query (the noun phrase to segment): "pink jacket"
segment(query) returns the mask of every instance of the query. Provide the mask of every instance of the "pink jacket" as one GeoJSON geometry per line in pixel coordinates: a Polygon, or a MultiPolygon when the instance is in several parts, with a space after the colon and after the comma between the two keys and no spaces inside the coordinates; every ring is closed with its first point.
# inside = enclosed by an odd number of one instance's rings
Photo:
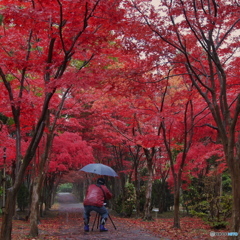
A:
{"type": "Polygon", "coordinates": [[[101,185],[91,184],[88,188],[86,194],[86,196],[83,203],[85,207],[86,206],[88,205],[92,206],[101,207],[104,205],[104,199],[108,200],[112,198],[112,194],[105,185],[101,185]]]}

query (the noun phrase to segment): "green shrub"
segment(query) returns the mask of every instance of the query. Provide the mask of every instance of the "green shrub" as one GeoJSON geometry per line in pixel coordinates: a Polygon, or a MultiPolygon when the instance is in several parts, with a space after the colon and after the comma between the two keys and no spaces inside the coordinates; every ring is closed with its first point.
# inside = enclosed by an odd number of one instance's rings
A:
{"type": "Polygon", "coordinates": [[[73,184],[71,183],[65,183],[63,184],[62,184],[58,186],[58,190],[56,191],[61,192],[67,192],[71,193],[72,192],[73,184]]]}
{"type": "Polygon", "coordinates": [[[216,221],[212,222],[208,222],[211,227],[215,229],[222,229],[226,228],[229,223],[225,221],[219,221],[221,222],[218,221],[214,222],[216,221]]]}
{"type": "Polygon", "coordinates": [[[116,212],[126,217],[131,217],[132,214],[134,209],[135,209],[136,197],[135,188],[133,184],[131,183],[127,183],[124,190],[124,194],[119,195],[115,202],[115,208],[116,212]]]}
{"type": "Polygon", "coordinates": [[[208,199],[207,201],[203,201],[191,207],[190,213],[201,218],[208,223],[211,227],[215,229],[219,229],[226,228],[228,224],[227,219],[231,216],[232,208],[232,196],[230,195],[224,195],[226,196],[222,196],[213,198],[213,197],[208,199]]]}

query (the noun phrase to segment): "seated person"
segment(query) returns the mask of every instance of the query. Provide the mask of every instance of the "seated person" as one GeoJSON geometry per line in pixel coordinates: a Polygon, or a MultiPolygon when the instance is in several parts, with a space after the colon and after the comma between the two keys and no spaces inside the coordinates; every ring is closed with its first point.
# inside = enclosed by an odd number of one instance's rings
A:
{"type": "Polygon", "coordinates": [[[108,212],[105,206],[104,205],[106,200],[108,200],[112,198],[112,194],[105,185],[105,180],[102,178],[98,178],[97,183],[98,184],[91,184],[88,188],[86,194],[86,196],[83,203],[84,205],[84,231],[87,232],[89,231],[89,223],[90,213],[91,211],[95,211],[100,214],[101,218],[100,225],[100,232],[107,231],[109,230],[104,227],[108,217],[108,212]]]}

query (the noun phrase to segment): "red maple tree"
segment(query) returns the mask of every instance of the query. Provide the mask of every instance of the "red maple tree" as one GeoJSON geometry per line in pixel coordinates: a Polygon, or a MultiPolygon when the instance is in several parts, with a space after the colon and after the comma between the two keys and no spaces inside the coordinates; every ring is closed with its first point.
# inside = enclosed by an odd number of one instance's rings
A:
{"type": "MultiPolygon", "coordinates": [[[[1,233],[1,239],[11,239],[12,219],[15,203],[17,193],[25,174],[26,170],[35,154],[37,148],[43,134],[46,122],[49,115],[48,110],[53,96],[58,93],[56,90],[62,88],[62,92],[72,86],[86,84],[89,79],[94,79],[95,83],[100,79],[91,77],[96,73],[88,67],[89,62],[95,58],[96,62],[103,60],[103,65],[106,65],[111,60],[103,55],[99,58],[99,53],[104,51],[108,55],[112,53],[109,43],[115,36],[108,32],[117,27],[118,21],[122,16],[123,11],[119,11],[118,7],[119,1],[106,2],[98,0],[80,1],[66,1],[62,0],[52,1],[18,1],[6,0],[1,2],[1,12],[2,20],[0,29],[2,41],[0,52],[2,59],[0,68],[1,84],[3,88],[3,100],[6,104],[6,108],[1,113],[13,119],[15,128],[14,132],[16,136],[16,163],[15,176],[16,178],[12,187],[8,189],[6,209],[3,216],[3,221],[1,233]],[[24,131],[30,136],[25,154],[22,149],[22,140],[25,135],[24,131]]],[[[100,65],[95,71],[102,69],[100,65]]],[[[89,84],[94,83],[91,80],[89,84]]]]}
{"type": "Polygon", "coordinates": [[[188,80],[197,90],[206,103],[214,120],[214,127],[217,131],[217,136],[222,145],[227,165],[231,174],[232,184],[233,203],[232,226],[232,231],[239,232],[240,226],[240,198],[239,194],[240,176],[238,172],[240,167],[239,154],[239,146],[238,125],[240,110],[240,96],[238,92],[236,83],[237,79],[236,75],[234,76],[232,69],[235,69],[237,59],[240,59],[237,53],[239,45],[239,41],[235,37],[239,28],[239,4],[235,1],[230,2],[222,1],[217,1],[205,2],[193,0],[189,1],[181,0],[179,1],[160,1],[158,9],[139,1],[129,2],[129,7],[133,7],[132,12],[134,18],[141,22],[145,22],[142,27],[142,31],[139,30],[136,36],[152,47],[153,54],[158,54],[160,59],[166,59],[175,68],[174,73],[186,75],[188,80]],[[163,51],[164,55],[156,53],[153,48],[161,43],[165,47],[163,51]],[[147,39],[140,36],[143,30],[147,39]],[[136,10],[135,15],[133,10],[136,10]]]}

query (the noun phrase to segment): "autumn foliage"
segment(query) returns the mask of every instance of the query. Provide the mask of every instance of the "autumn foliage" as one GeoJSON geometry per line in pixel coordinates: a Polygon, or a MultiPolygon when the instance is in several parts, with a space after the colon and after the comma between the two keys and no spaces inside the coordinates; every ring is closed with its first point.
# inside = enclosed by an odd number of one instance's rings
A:
{"type": "MultiPolygon", "coordinates": [[[[54,197],[54,191],[59,183],[67,180],[72,176],[71,182],[82,184],[91,181],[77,171],[88,163],[99,162],[112,166],[119,174],[119,179],[109,179],[109,184],[116,188],[116,196],[124,193],[124,187],[127,182],[133,182],[136,192],[136,211],[146,220],[152,219],[153,185],[160,180],[163,189],[168,188],[174,197],[174,227],[181,228],[179,215],[182,191],[188,191],[194,179],[216,175],[220,178],[222,173],[227,173],[231,179],[231,188],[233,199],[232,231],[240,232],[240,194],[238,190],[240,183],[239,171],[240,167],[239,130],[240,98],[238,85],[239,67],[239,43],[238,39],[239,23],[239,4],[235,1],[215,1],[207,2],[194,0],[160,1],[156,4],[150,1],[92,0],[77,1],[55,0],[43,1],[33,0],[19,1],[5,0],[0,2],[0,85],[1,89],[0,108],[0,129],[1,133],[0,146],[0,164],[11,180],[7,192],[6,211],[3,215],[3,221],[0,239],[7,240],[11,238],[11,220],[14,214],[15,199],[22,183],[31,188],[35,186],[36,197],[32,199],[32,208],[38,211],[39,197],[50,209],[53,199],[46,198],[40,189],[47,189],[54,197]]],[[[37,219],[31,216],[31,235],[38,235],[37,226],[37,219]]],[[[216,197],[223,193],[219,184],[216,197]]]]}

